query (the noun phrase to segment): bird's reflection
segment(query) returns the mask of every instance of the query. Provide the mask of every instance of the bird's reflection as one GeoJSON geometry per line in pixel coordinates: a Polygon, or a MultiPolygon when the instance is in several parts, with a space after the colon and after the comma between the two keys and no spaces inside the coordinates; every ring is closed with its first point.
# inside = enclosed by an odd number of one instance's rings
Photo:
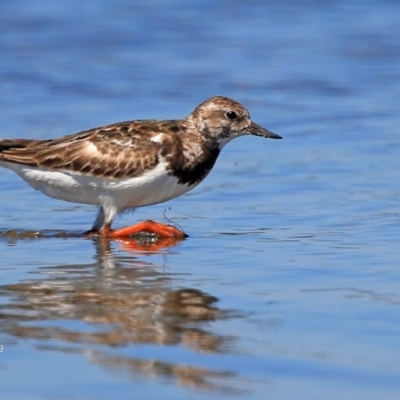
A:
{"type": "MultiPolygon", "coordinates": [[[[158,359],[135,358],[122,353],[115,354],[114,350],[133,346],[140,351],[140,344],[163,346],[179,346],[199,352],[224,353],[232,341],[213,333],[209,322],[228,317],[228,313],[216,306],[217,298],[200,290],[186,287],[176,287],[176,275],[169,274],[161,267],[139,258],[132,253],[113,250],[114,244],[100,239],[92,239],[96,249],[96,262],[89,264],[65,264],[49,267],[42,267],[31,273],[31,279],[18,283],[0,286],[0,318],[2,322],[0,330],[17,338],[35,339],[38,348],[56,351],[81,352],[90,356],[91,360],[109,369],[119,369],[133,375],[144,374],[153,377],[168,377],[183,385],[187,385],[214,390],[232,386],[222,382],[228,378],[232,379],[234,374],[228,371],[216,371],[189,365],[184,362],[173,363],[158,359]]],[[[154,250],[150,243],[146,249],[154,250]]]]}

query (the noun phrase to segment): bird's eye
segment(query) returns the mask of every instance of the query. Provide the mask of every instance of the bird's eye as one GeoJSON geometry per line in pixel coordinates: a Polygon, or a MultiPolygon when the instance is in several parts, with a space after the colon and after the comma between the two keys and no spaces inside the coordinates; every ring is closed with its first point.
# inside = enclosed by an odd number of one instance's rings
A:
{"type": "Polygon", "coordinates": [[[226,112],[226,114],[227,118],[231,120],[236,119],[238,115],[237,114],[235,111],[230,111],[226,112]]]}

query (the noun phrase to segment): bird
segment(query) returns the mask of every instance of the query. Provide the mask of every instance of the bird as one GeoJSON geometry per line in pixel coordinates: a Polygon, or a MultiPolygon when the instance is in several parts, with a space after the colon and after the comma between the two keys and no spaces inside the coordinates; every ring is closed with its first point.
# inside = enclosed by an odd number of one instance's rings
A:
{"type": "Polygon", "coordinates": [[[281,140],[281,136],[266,129],[251,120],[249,111],[239,102],[224,96],[214,96],[201,103],[186,118],[170,120],[155,120],[151,119],[124,121],[87,130],[55,139],[0,139],[0,166],[12,170],[32,187],[50,197],[64,201],[99,206],[99,211],[91,229],[85,232],[85,236],[97,236],[115,238],[134,235],[145,232],[163,237],[181,237],[188,236],[181,230],[174,226],[148,220],[134,225],[112,230],[112,223],[119,213],[140,207],[161,203],[180,196],[196,187],[211,171],[223,147],[233,139],[246,135],[250,135],[281,140]]]}

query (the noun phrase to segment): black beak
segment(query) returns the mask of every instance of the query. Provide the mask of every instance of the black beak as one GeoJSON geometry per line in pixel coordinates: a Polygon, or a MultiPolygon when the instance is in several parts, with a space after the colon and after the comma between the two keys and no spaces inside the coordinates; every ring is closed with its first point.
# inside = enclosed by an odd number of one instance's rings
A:
{"type": "Polygon", "coordinates": [[[281,136],[266,129],[252,122],[250,126],[245,131],[249,134],[266,138],[278,139],[282,139],[282,137],[281,136]]]}

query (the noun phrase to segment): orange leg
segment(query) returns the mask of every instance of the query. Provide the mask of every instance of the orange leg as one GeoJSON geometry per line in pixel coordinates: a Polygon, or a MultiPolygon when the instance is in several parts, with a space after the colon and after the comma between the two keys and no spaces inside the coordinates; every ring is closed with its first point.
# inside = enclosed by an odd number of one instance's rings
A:
{"type": "Polygon", "coordinates": [[[103,237],[116,238],[122,237],[133,236],[143,233],[147,233],[154,234],[160,237],[167,238],[184,238],[188,236],[185,233],[178,229],[172,226],[159,223],[149,220],[137,224],[115,230],[112,230],[109,224],[107,224],[98,232],[88,231],[83,235],[89,236],[93,234],[98,234],[103,237]]]}

